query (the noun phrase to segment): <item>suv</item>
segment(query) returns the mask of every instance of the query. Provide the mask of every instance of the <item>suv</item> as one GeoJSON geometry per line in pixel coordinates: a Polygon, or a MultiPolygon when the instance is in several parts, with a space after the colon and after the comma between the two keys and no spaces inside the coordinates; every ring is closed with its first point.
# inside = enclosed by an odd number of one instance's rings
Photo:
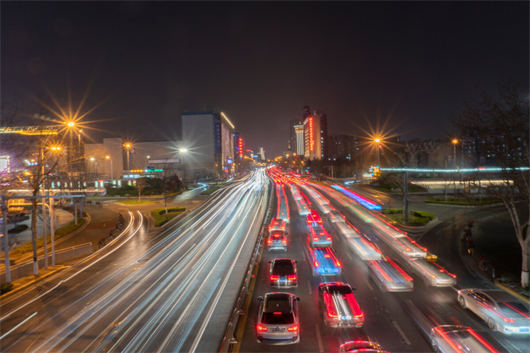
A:
{"type": "Polygon", "coordinates": [[[381,346],[377,343],[368,341],[357,340],[355,341],[350,341],[345,343],[341,345],[339,349],[339,353],[344,353],[348,352],[355,353],[367,353],[369,352],[386,353],[381,346]]]}
{"type": "Polygon", "coordinates": [[[300,342],[300,329],[298,303],[300,299],[293,294],[289,293],[282,293],[275,292],[268,293],[263,297],[259,297],[260,304],[256,329],[257,333],[257,339],[258,343],[273,344],[278,345],[295,344],[300,342]]]}
{"type": "Polygon", "coordinates": [[[286,221],[273,218],[273,219],[269,228],[269,235],[267,239],[267,247],[268,251],[275,250],[282,250],[287,251],[286,225],[286,221]]]}
{"type": "Polygon", "coordinates": [[[285,288],[292,287],[298,287],[296,261],[291,259],[285,258],[280,258],[269,261],[270,265],[270,285],[272,286],[285,288]]]}
{"type": "Polygon", "coordinates": [[[340,282],[331,282],[329,283],[320,283],[318,291],[319,301],[320,307],[323,311],[323,317],[325,324],[334,327],[362,327],[364,322],[364,315],[357,302],[353,294],[352,288],[349,284],[340,282]]]}
{"type": "Polygon", "coordinates": [[[310,232],[309,234],[311,247],[317,247],[315,246],[325,247],[329,246],[330,248],[332,245],[332,239],[328,232],[322,227],[317,223],[316,227],[315,225],[309,227],[310,232]]]}

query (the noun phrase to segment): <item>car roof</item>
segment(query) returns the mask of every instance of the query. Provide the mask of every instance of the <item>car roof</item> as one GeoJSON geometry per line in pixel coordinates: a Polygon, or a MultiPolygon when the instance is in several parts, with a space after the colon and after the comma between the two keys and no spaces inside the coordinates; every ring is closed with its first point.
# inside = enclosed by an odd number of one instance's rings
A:
{"type": "Polygon", "coordinates": [[[467,291],[472,292],[477,292],[485,294],[497,301],[505,302],[508,301],[517,302],[518,300],[509,294],[505,292],[502,290],[495,290],[485,289],[487,290],[479,289],[466,289],[467,291]]]}
{"type": "Polygon", "coordinates": [[[263,311],[266,312],[291,312],[291,305],[290,298],[291,294],[287,293],[267,293],[266,296],[265,303],[263,311]]]}

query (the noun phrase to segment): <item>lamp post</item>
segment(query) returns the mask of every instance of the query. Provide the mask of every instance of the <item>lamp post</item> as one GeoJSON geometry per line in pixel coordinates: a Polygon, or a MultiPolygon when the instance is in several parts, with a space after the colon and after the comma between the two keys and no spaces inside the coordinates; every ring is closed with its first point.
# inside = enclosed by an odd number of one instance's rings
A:
{"type": "Polygon", "coordinates": [[[456,169],[456,147],[458,143],[458,139],[454,139],[453,138],[452,143],[454,147],[454,165],[456,169]]]}
{"type": "Polygon", "coordinates": [[[106,158],[106,159],[110,161],[111,171],[110,175],[111,177],[111,184],[113,181],[113,165],[111,157],[107,155],[106,158]]]}
{"type": "Polygon", "coordinates": [[[377,149],[377,167],[380,167],[380,151],[379,151],[381,144],[380,146],[380,141],[382,141],[378,138],[377,137],[374,141],[376,142],[377,146],[376,151],[377,149]]]}
{"type": "Polygon", "coordinates": [[[181,148],[177,151],[179,151],[182,161],[182,163],[184,171],[184,182],[186,182],[186,166],[184,162],[185,157],[188,152],[188,149],[186,148],[181,148]]]}
{"type": "Polygon", "coordinates": [[[131,147],[132,149],[132,144],[130,143],[125,143],[124,146],[125,150],[126,148],[127,154],[127,170],[130,170],[129,155],[131,147]]]}

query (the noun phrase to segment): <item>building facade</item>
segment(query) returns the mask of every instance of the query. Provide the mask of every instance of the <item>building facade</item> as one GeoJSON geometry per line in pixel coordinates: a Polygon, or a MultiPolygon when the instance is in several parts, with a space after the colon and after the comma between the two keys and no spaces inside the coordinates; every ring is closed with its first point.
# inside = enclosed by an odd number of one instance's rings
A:
{"type": "Polygon", "coordinates": [[[203,170],[207,172],[220,174],[224,170],[232,165],[229,161],[233,161],[235,149],[234,142],[234,126],[225,114],[221,112],[182,112],[183,147],[187,149],[186,161],[193,170],[203,170]]]}
{"type": "Polygon", "coordinates": [[[356,158],[359,153],[359,140],[356,136],[346,135],[330,135],[328,145],[329,149],[328,160],[346,159],[350,161],[356,158]]]}
{"type": "Polygon", "coordinates": [[[300,156],[304,156],[304,125],[302,124],[298,124],[300,125],[295,125],[296,141],[296,150],[292,151],[297,153],[296,154],[300,156]]]}
{"type": "MultiPolygon", "coordinates": [[[[304,157],[309,160],[316,160],[327,159],[328,152],[327,121],[327,114],[321,110],[313,112],[315,113],[306,117],[303,124],[304,128],[304,157]]],[[[303,115],[306,115],[305,110],[303,115]]]]}
{"type": "Polygon", "coordinates": [[[293,119],[289,121],[289,133],[288,150],[292,152],[296,152],[297,148],[297,143],[296,126],[300,125],[302,122],[298,119],[293,119]]]}

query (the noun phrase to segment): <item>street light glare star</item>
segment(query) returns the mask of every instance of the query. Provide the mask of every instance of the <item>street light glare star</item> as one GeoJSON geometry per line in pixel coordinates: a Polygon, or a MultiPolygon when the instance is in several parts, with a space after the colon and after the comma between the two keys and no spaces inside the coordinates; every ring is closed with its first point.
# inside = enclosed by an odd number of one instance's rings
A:
{"type": "Polygon", "coordinates": [[[185,148],[182,148],[178,150],[182,153],[185,153],[189,151],[185,148]]]}
{"type": "Polygon", "coordinates": [[[71,121],[66,124],[70,127],[71,127],[75,126],[75,122],[71,121]]]}

